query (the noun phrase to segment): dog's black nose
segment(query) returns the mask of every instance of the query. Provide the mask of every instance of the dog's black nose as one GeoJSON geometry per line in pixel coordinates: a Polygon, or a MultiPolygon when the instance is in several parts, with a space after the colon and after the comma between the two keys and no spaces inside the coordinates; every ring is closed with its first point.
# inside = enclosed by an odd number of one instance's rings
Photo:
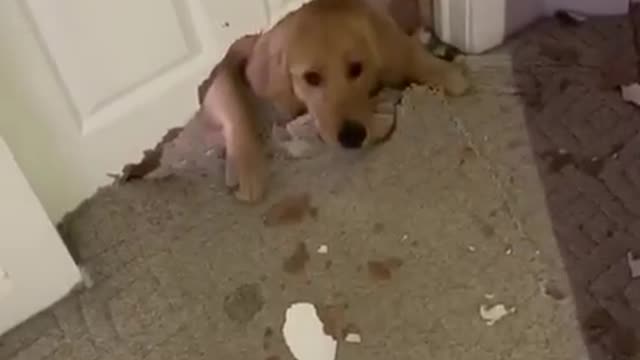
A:
{"type": "Polygon", "coordinates": [[[338,140],[341,145],[345,148],[350,149],[360,148],[362,146],[367,134],[364,126],[357,122],[349,120],[343,121],[343,123],[338,135],[338,140]]]}

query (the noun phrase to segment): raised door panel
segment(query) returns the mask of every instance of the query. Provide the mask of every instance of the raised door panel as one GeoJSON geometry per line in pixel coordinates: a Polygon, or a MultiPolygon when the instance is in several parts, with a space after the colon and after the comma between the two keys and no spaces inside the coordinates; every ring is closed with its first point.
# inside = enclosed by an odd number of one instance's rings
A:
{"type": "Polygon", "coordinates": [[[268,25],[265,2],[250,0],[232,2],[217,0],[59,0],[9,0],[0,2],[0,98],[0,118],[17,121],[0,121],[0,133],[6,138],[23,170],[54,222],[102,185],[111,181],[109,174],[118,172],[125,163],[138,160],[144,150],[153,147],[168,129],[186,123],[197,108],[197,87],[224,53],[230,43],[244,33],[260,31],[268,25]]]}

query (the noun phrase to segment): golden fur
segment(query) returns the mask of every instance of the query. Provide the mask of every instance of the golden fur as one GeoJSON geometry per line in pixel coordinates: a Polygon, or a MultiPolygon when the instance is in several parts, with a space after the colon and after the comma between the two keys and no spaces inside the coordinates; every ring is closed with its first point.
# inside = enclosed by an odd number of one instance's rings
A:
{"type": "Polygon", "coordinates": [[[319,133],[325,142],[349,148],[366,147],[389,132],[374,122],[371,93],[382,86],[399,86],[409,83],[441,85],[450,95],[458,95],[467,91],[468,83],[461,69],[430,54],[415,40],[401,30],[384,10],[371,5],[371,0],[314,0],[287,16],[268,31],[258,36],[246,37],[235,43],[218,68],[204,102],[224,128],[229,165],[228,174],[235,174],[237,178],[227,176],[229,185],[236,183],[239,187],[236,196],[244,201],[253,202],[261,199],[265,190],[266,167],[263,151],[254,125],[255,117],[246,98],[248,91],[269,102],[288,120],[306,111],[312,115],[319,133]]]}

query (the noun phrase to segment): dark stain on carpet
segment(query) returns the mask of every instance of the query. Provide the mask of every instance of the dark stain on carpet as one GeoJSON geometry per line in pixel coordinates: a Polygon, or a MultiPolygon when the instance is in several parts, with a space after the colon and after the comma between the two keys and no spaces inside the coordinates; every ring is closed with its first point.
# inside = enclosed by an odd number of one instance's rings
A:
{"type": "Polygon", "coordinates": [[[235,289],[233,292],[225,297],[223,306],[225,314],[234,322],[244,325],[248,324],[263,307],[265,301],[260,286],[256,283],[249,284],[244,284],[235,289]]]}

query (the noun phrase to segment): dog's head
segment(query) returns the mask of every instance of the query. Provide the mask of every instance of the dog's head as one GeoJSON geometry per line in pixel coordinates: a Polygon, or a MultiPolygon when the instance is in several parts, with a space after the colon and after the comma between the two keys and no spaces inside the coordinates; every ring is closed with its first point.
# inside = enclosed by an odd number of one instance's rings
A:
{"type": "Polygon", "coordinates": [[[247,68],[247,76],[255,91],[276,102],[301,103],[315,119],[320,134],[326,142],[340,145],[345,148],[359,148],[377,139],[372,139],[373,134],[371,93],[378,85],[381,64],[375,39],[364,12],[353,10],[353,2],[325,1],[312,3],[283,21],[261,39],[254,50],[247,68]]]}

